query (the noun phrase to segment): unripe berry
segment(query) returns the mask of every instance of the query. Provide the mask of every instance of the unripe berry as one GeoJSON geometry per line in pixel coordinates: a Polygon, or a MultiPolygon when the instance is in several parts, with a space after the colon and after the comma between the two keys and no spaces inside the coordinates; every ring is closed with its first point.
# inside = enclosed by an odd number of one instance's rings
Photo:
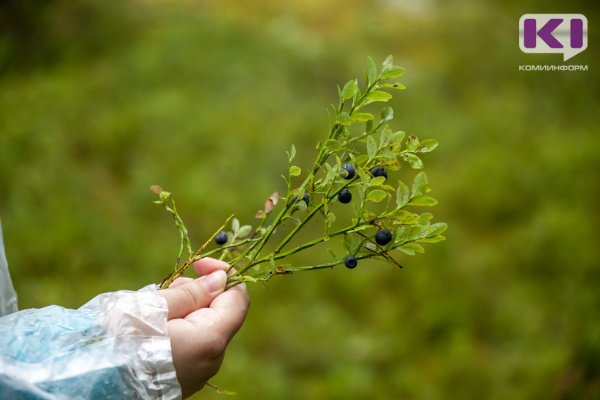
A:
{"type": "Polygon", "coordinates": [[[371,175],[374,177],[384,176],[387,180],[388,175],[387,172],[384,167],[378,166],[371,170],[371,175]]]}
{"type": "Polygon", "coordinates": [[[228,237],[226,233],[222,231],[221,232],[217,234],[214,240],[217,245],[222,245],[228,242],[228,237]]]}
{"type": "Polygon", "coordinates": [[[379,230],[378,230],[375,236],[375,240],[377,244],[383,246],[389,243],[392,239],[392,235],[390,231],[386,229],[381,229],[379,230]]]}
{"type": "Polygon", "coordinates": [[[358,262],[356,258],[354,256],[350,255],[345,258],[344,263],[347,268],[352,269],[356,267],[358,262]]]}
{"type": "Polygon", "coordinates": [[[347,176],[343,178],[345,179],[348,180],[353,179],[356,173],[355,166],[354,168],[353,164],[343,164],[341,168],[347,171],[347,176]]]}
{"type": "Polygon", "coordinates": [[[352,195],[350,191],[346,188],[343,188],[338,194],[338,201],[341,203],[345,204],[349,203],[352,199],[352,195]]]}

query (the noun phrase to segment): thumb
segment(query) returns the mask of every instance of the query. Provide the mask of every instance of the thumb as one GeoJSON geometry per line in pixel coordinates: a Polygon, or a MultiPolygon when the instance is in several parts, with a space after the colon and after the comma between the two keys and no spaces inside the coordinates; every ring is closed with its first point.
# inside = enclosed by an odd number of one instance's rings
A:
{"type": "Polygon", "coordinates": [[[227,279],[227,274],[222,270],[218,270],[210,274],[173,288],[168,288],[159,292],[166,300],[168,307],[168,320],[176,318],[182,318],[196,310],[209,306],[213,299],[218,295],[224,291],[227,279]]]}

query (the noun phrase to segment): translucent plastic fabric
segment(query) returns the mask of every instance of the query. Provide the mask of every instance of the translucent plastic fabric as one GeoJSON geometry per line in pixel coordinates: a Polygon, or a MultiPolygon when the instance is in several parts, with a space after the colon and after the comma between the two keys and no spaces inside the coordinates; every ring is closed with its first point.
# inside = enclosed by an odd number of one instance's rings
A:
{"type": "Polygon", "coordinates": [[[8,314],[17,311],[17,299],[16,294],[13,288],[8,269],[4,248],[2,234],[2,227],[0,221],[0,316],[8,314]]]}
{"type": "MultiPolygon", "coordinates": [[[[0,399],[74,399],[181,399],[181,391],[172,361],[170,342],[167,332],[167,304],[163,297],[158,294],[156,285],[151,285],[139,291],[123,291],[101,294],[77,310],[53,306],[40,309],[30,309],[12,313],[0,318],[0,399]]],[[[16,308],[16,297],[10,283],[3,250],[0,253],[1,291],[2,308],[8,311],[16,308]]]]}

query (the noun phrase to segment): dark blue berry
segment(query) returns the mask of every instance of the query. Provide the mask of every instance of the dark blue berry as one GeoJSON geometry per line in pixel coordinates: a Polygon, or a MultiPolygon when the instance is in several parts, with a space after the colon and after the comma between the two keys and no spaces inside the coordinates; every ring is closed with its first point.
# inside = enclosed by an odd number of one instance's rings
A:
{"type": "Polygon", "coordinates": [[[388,175],[387,172],[384,167],[378,166],[371,170],[371,175],[374,177],[384,176],[387,180],[388,175]]]}
{"type": "Polygon", "coordinates": [[[310,203],[310,198],[308,194],[304,194],[303,198],[301,199],[306,203],[307,207],[310,203]]]}
{"type": "Polygon", "coordinates": [[[344,264],[347,268],[352,269],[356,267],[358,262],[356,258],[353,256],[350,255],[346,257],[344,261],[344,264]]]}
{"type": "Polygon", "coordinates": [[[350,191],[346,188],[343,188],[338,194],[338,201],[341,203],[345,204],[349,203],[352,199],[352,195],[350,191]]]}
{"type": "Polygon", "coordinates": [[[353,179],[356,173],[355,167],[351,164],[343,164],[341,168],[347,171],[347,175],[344,179],[348,180],[353,179]]]}
{"type": "Polygon", "coordinates": [[[217,234],[214,240],[217,245],[222,245],[228,242],[228,237],[226,233],[222,231],[221,232],[217,234]]]}
{"type": "Polygon", "coordinates": [[[392,239],[392,235],[390,231],[386,229],[381,229],[379,230],[378,230],[375,236],[375,240],[377,244],[382,246],[388,244],[392,239]]]}

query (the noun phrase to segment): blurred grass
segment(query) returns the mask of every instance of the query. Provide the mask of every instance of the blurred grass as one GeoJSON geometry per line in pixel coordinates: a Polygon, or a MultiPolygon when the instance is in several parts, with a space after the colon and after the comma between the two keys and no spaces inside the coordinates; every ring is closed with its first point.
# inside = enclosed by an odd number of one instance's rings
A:
{"type": "MultiPolygon", "coordinates": [[[[272,191],[281,190],[286,150],[295,143],[302,166],[314,158],[314,144],[327,132],[327,105],[336,100],[336,85],[361,74],[367,54],[379,60],[391,52],[406,69],[407,90],[396,97],[394,127],[442,142],[425,162],[439,205],[435,219],[449,222],[448,240],[419,257],[402,259],[404,270],[366,262],[354,271],[334,270],[281,278],[251,289],[253,304],[248,321],[231,345],[222,370],[213,382],[236,391],[241,399],[462,399],[596,398],[600,396],[599,255],[600,139],[597,126],[600,86],[592,61],[598,36],[590,29],[590,48],[571,61],[590,65],[590,72],[518,73],[518,64],[557,63],[558,56],[521,54],[515,32],[520,14],[537,11],[533,5],[429,1],[416,4],[404,1],[351,2],[343,7],[330,0],[251,3],[179,1],[166,6],[157,1],[133,1],[108,9],[99,1],[54,1],[39,9],[33,2],[7,2],[2,7],[0,101],[0,207],[9,261],[22,308],[59,304],[75,308],[102,290],[134,289],[161,279],[173,262],[177,239],[168,217],[155,205],[148,187],[156,182],[173,191],[197,244],[234,211],[244,223],[252,223],[254,212],[272,191]]],[[[596,11],[580,4],[592,27],[596,11]]],[[[207,389],[197,398],[222,398],[207,389]]]]}

